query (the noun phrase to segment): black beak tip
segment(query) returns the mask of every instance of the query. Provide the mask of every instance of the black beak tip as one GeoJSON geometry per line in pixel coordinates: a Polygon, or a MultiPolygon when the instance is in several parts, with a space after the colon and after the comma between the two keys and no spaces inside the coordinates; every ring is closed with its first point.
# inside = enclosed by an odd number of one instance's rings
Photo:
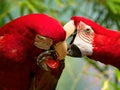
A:
{"type": "Polygon", "coordinates": [[[72,45],[69,45],[67,51],[67,55],[73,57],[81,57],[81,52],[79,48],[74,44],[70,44],[72,45]]]}

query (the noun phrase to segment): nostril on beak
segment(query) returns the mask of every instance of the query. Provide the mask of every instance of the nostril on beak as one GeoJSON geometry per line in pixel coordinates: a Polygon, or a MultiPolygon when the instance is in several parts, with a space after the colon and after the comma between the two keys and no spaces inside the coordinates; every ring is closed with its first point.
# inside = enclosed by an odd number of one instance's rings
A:
{"type": "Polygon", "coordinates": [[[67,51],[67,55],[73,57],[81,57],[81,52],[79,48],[74,44],[70,44],[72,45],[69,45],[67,51]]]}

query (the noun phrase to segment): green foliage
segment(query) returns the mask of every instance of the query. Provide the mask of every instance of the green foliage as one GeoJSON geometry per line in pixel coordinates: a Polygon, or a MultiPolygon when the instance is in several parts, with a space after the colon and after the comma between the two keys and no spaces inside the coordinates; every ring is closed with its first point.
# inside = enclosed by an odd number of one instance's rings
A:
{"type": "Polygon", "coordinates": [[[104,82],[103,80],[103,86],[101,90],[120,90],[120,86],[119,86],[115,83],[114,83],[109,80],[105,80],[104,82]]]}
{"type": "MultiPolygon", "coordinates": [[[[120,30],[120,17],[119,19],[120,13],[120,0],[0,0],[0,26],[2,26],[8,22],[18,17],[26,14],[35,13],[45,13],[55,18],[60,21],[63,25],[69,20],[71,16],[76,15],[81,15],[87,17],[108,28],[119,30],[120,30]]],[[[120,90],[119,84],[120,80],[120,74],[119,70],[114,70],[113,68],[109,70],[109,66],[100,65],[96,62],[88,59],[89,58],[84,58],[80,60],[76,60],[76,58],[71,58],[67,57],[66,63],[66,67],[61,78],[57,88],[57,90],[99,90],[101,89],[97,87],[102,87],[102,90],[120,90]],[[93,83],[94,79],[97,80],[98,80],[97,83],[93,83]],[[88,77],[93,79],[91,82],[88,79],[88,77]],[[109,71],[112,71],[112,78],[111,76],[111,72],[109,75],[109,71]],[[101,86],[101,82],[102,80],[103,84],[101,86]],[[114,74],[113,69],[115,72],[114,74]],[[95,87],[96,85],[98,86],[96,87],[95,87]],[[91,70],[92,67],[92,72],[91,70]],[[90,83],[92,82],[93,84],[90,83]],[[63,85],[63,89],[62,87],[63,85]]]]}
{"type": "Polygon", "coordinates": [[[110,11],[115,14],[118,15],[120,15],[120,11],[119,13],[120,9],[119,7],[120,5],[120,0],[105,0],[106,7],[108,7],[109,11],[110,11]]]}
{"type": "Polygon", "coordinates": [[[110,28],[112,27],[114,28],[116,27],[113,26],[117,26],[116,28],[118,29],[120,29],[120,17],[119,19],[120,11],[120,7],[119,9],[120,1],[118,0],[83,0],[53,0],[55,1],[47,0],[0,0],[0,18],[1,18],[0,22],[0,26],[1,26],[5,23],[19,16],[24,15],[30,13],[44,13],[48,14],[53,17],[59,20],[64,24],[69,18],[70,17],[74,15],[80,15],[85,16],[89,18],[93,19],[100,24],[110,28]],[[17,12],[16,16],[14,13],[16,13],[17,12]]]}
{"type": "Polygon", "coordinates": [[[115,71],[116,79],[117,77],[117,82],[120,82],[120,72],[117,68],[115,71]]]}
{"type": "Polygon", "coordinates": [[[112,80],[109,78],[105,80],[103,80],[102,86],[102,90],[120,90],[120,83],[119,85],[120,79],[120,71],[117,69],[116,68],[114,72],[115,72],[114,80],[112,80]]]}

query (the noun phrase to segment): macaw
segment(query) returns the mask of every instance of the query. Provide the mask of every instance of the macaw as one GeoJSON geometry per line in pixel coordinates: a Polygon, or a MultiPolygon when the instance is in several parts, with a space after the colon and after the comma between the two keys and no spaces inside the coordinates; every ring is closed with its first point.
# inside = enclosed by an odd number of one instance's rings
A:
{"type": "Polygon", "coordinates": [[[69,35],[68,37],[73,33],[75,32],[76,34],[72,35],[74,36],[74,38],[70,44],[70,45],[68,49],[68,55],[74,57],[79,57],[86,56],[91,59],[98,61],[99,61],[105,64],[109,64],[114,66],[120,69],[120,32],[119,32],[115,30],[110,30],[104,27],[89,19],[81,16],[74,16],[70,18],[72,19],[63,27],[67,27],[67,31],[69,31],[69,35]]]}
{"type": "Polygon", "coordinates": [[[54,90],[58,80],[61,74],[64,67],[64,63],[63,59],[65,58],[67,52],[65,38],[66,40],[66,32],[62,26],[58,21],[51,17],[45,14],[30,14],[28,15],[22,16],[8,23],[0,28],[0,90],[50,90],[54,90]]]}

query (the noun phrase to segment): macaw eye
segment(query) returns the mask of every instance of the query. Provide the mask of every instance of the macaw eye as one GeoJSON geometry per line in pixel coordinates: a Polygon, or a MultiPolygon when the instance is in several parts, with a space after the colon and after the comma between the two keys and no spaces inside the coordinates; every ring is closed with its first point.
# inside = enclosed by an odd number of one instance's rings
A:
{"type": "Polygon", "coordinates": [[[89,34],[90,32],[91,34],[91,30],[92,29],[89,28],[85,29],[85,32],[89,34]]]}

